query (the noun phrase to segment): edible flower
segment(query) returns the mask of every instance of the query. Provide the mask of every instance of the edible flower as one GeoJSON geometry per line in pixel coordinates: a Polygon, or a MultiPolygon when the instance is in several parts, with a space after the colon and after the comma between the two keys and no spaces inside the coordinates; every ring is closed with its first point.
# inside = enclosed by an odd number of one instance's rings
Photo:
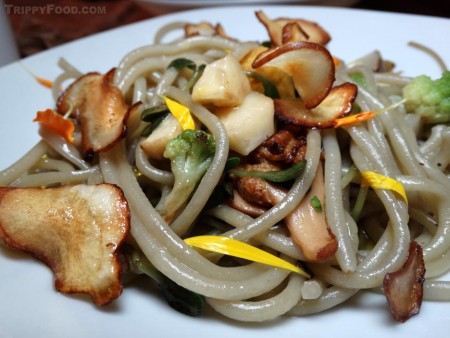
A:
{"type": "Polygon", "coordinates": [[[245,243],[228,237],[222,236],[205,235],[203,236],[198,236],[185,239],[184,242],[190,246],[214,252],[223,254],[248,260],[272,266],[289,270],[302,275],[308,278],[311,276],[298,267],[282,259],[267,252],[245,243]]]}
{"type": "Polygon", "coordinates": [[[337,57],[333,57],[333,61],[335,65],[336,68],[340,66],[341,62],[340,61],[337,57]]]}
{"type": "Polygon", "coordinates": [[[46,87],[51,89],[53,86],[53,82],[50,80],[40,77],[39,77],[33,73],[30,69],[23,64],[21,62],[21,65],[37,82],[46,87]]]}
{"type": "Polygon", "coordinates": [[[341,118],[336,119],[334,126],[334,128],[338,128],[338,127],[350,125],[366,121],[372,118],[380,112],[374,111],[369,111],[367,112],[363,112],[353,115],[348,116],[341,118]]]}
{"type": "Polygon", "coordinates": [[[404,199],[407,204],[408,202],[405,190],[402,184],[398,181],[394,179],[377,173],[372,171],[365,171],[361,173],[363,180],[362,184],[368,185],[374,189],[383,189],[390,190],[397,193],[404,199]]]}
{"type": "Polygon", "coordinates": [[[195,128],[195,123],[189,110],[187,107],[167,97],[162,97],[172,115],[178,120],[183,130],[191,129],[194,130],[195,128]]]}
{"type": "Polygon", "coordinates": [[[65,118],[61,115],[56,113],[52,109],[48,109],[44,111],[38,111],[36,116],[32,122],[38,122],[49,128],[55,132],[63,137],[70,142],[73,143],[73,132],[75,128],[73,122],[70,120],[65,118]]]}
{"type": "Polygon", "coordinates": [[[366,121],[374,117],[379,113],[385,112],[395,108],[399,106],[405,102],[405,98],[389,106],[379,110],[373,111],[367,111],[341,118],[335,120],[334,128],[339,128],[337,127],[349,125],[366,121]]]}

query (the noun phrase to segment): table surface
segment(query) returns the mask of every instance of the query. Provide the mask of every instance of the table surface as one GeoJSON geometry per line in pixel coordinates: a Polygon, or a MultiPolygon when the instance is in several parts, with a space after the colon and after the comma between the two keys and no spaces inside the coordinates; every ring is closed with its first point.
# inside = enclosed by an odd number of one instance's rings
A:
{"type": "MultiPolygon", "coordinates": [[[[106,30],[141,20],[153,17],[158,14],[158,9],[142,1],[134,0],[49,0],[45,2],[46,10],[41,11],[37,10],[33,12],[33,8],[42,8],[43,2],[39,0],[4,0],[5,8],[10,20],[21,57],[28,56],[41,51],[97,32],[106,30]],[[74,6],[96,6],[103,9],[100,13],[87,15],[79,14],[63,15],[57,14],[55,8],[70,8],[74,6]]],[[[356,8],[372,10],[426,15],[450,18],[450,0],[360,0],[351,8],[356,8]]]]}

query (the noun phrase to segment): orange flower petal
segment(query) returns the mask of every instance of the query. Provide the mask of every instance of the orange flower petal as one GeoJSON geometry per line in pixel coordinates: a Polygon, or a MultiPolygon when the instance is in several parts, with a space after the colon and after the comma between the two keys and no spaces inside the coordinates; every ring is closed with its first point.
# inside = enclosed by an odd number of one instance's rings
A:
{"type": "Polygon", "coordinates": [[[53,131],[62,136],[70,142],[73,143],[73,132],[75,128],[73,123],[70,119],[66,119],[61,115],[55,113],[52,109],[48,109],[44,111],[38,111],[36,116],[32,122],[38,122],[53,130],[53,131]]]}

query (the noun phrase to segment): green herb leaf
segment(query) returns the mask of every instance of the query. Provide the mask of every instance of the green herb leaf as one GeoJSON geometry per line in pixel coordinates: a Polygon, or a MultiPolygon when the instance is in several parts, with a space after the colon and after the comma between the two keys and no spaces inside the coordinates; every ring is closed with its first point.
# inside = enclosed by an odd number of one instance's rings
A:
{"type": "Polygon", "coordinates": [[[229,157],[225,165],[225,171],[227,171],[236,167],[240,162],[240,158],[238,157],[229,157]]]}
{"type": "Polygon", "coordinates": [[[358,85],[365,88],[367,87],[367,82],[363,74],[359,72],[355,72],[350,75],[351,79],[358,85]]]}
{"type": "Polygon", "coordinates": [[[322,210],[322,205],[318,197],[316,196],[314,196],[311,200],[311,205],[316,211],[321,212],[322,210]]]}
{"type": "Polygon", "coordinates": [[[280,98],[280,96],[277,88],[272,81],[268,80],[266,77],[259,73],[250,71],[246,71],[245,73],[247,77],[253,78],[261,83],[264,89],[264,95],[274,99],[279,98],[280,98]]]}
{"type": "Polygon", "coordinates": [[[233,184],[230,182],[223,182],[215,187],[208,200],[205,206],[205,209],[210,209],[215,207],[223,203],[225,200],[234,198],[233,197],[233,184]]]}
{"type": "Polygon", "coordinates": [[[189,91],[195,84],[201,76],[206,66],[207,65],[203,64],[196,68],[193,74],[184,87],[184,91],[185,90],[189,91]]]}
{"type": "Polygon", "coordinates": [[[132,251],[129,254],[123,258],[128,258],[133,270],[137,270],[151,278],[157,283],[166,301],[172,308],[181,313],[191,316],[197,316],[201,315],[206,305],[205,298],[201,295],[186,289],[180,286],[168,278],[155,268],[142,253],[130,247],[127,249],[132,251]]]}
{"type": "Polygon", "coordinates": [[[196,68],[196,64],[191,60],[184,58],[179,58],[175,59],[169,64],[167,68],[168,68],[172,67],[179,71],[180,70],[184,68],[188,68],[192,70],[195,70],[196,68]]]}
{"type": "Polygon", "coordinates": [[[255,177],[264,179],[268,181],[278,183],[290,181],[296,179],[303,171],[306,165],[306,159],[289,168],[284,170],[276,171],[265,171],[267,172],[259,171],[249,171],[238,169],[232,169],[228,172],[239,177],[255,177]]]}
{"type": "Polygon", "coordinates": [[[161,116],[160,116],[147,125],[142,132],[141,135],[143,137],[149,136],[159,125],[164,119],[167,116],[165,115],[161,116]]]}
{"type": "Polygon", "coordinates": [[[206,301],[204,296],[198,294],[184,288],[180,286],[168,278],[165,278],[164,283],[160,284],[161,290],[166,300],[171,307],[177,311],[186,315],[194,317],[197,317],[201,315],[206,305],[206,301]]]}
{"type": "Polygon", "coordinates": [[[160,105],[149,108],[144,110],[141,114],[141,120],[145,121],[146,122],[152,122],[162,116],[165,116],[170,113],[170,112],[166,104],[160,104],[160,105]]]}

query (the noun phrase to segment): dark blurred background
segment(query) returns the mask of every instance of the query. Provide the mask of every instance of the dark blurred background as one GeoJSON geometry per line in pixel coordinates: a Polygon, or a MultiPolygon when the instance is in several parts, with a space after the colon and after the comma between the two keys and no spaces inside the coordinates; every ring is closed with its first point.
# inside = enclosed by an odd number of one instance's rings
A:
{"type": "MultiPolygon", "coordinates": [[[[18,46],[20,56],[27,56],[72,40],[98,32],[106,30],[144,19],[153,17],[163,12],[161,6],[156,6],[144,1],[134,0],[51,0],[47,1],[35,0],[4,0],[4,6],[12,27],[13,33],[18,46]],[[81,13],[68,15],[62,15],[61,10],[88,7],[93,11],[87,15],[81,13]],[[44,10],[39,10],[40,6],[46,6],[44,10]]],[[[362,9],[434,16],[450,18],[450,0],[428,0],[424,1],[416,0],[355,0],[355,4],[349,7],[362,9]]]]}

